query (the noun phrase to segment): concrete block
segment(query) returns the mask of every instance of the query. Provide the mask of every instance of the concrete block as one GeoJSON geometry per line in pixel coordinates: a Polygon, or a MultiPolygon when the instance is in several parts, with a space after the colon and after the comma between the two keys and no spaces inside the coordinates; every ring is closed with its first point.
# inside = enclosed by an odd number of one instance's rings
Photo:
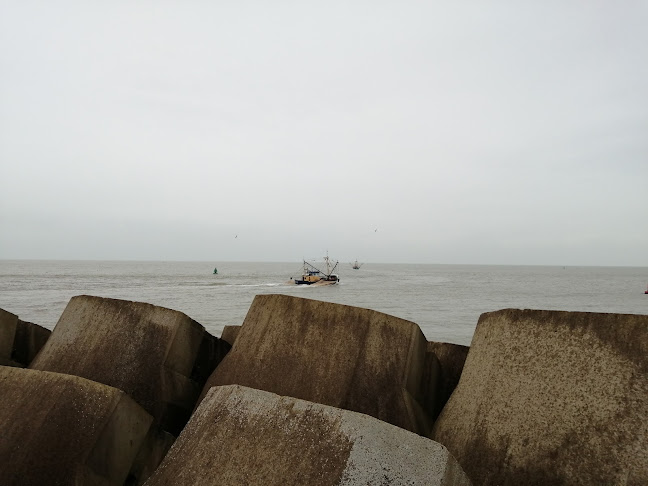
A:
{"type": "Polygon", "coordinates": [[[423,379],[424,395],[424,407],[433,420],[436,419],[447,402],[459,381],[468,352],[470,347],[450,343],[428,342],[427,347],[425,371],[423,379]]]}
{"type": "Polygon", "coordinates": [[[633,485],[648,484],[648,343],[648,316],[576,312],[507,309],[484,314],[480,317],[459,383],[436,422],[431,437],[447,446],[476,485],[617,484],[633,485]]]}
{"type": "Polygon", "coordinates": [[[12,354],[13,346],[18,320],[18,316],[5,310],[0,308],[0,365],[10,365],[12,362],[12,354]]]}
{"type": "Polygon", "coordinates": [[[175,435],[182,429],[194,407],[206,378],[229,348],[228,344],[209,335],[200,324],[180,312],[144,303],[88,296],[72,297],[47,342],[29,367],[34,369],[64,373],[83,377],[118,388],[124,391],[153,416],[164,429],[175,435]],[[199,356],[201,350],[222,350],[221,355],[199,356]],[[202,369],[195,370],[198,363],[202,369]]]}
{"type": "Polygon", "coordinates": [[[233,346],[239,331],[241,327],[240,325],[233,326],[235,325],[227,325],[229,326],[224,326],[223,330],[221,334],[221,338],[233,346]]]}
{"type": "Polygon", "coordinates": [[[367,414],[411,431],[425,435],[430,431],[430,420],[421,407],[422,393],[421,383],[427,342],[419,327],[415,323],[367,309],[282,295],[257,295],[250,308],[232,349],[212,374],[203,390],[203,397],[211,386],[236,384],[367,414]]]}
{"type": "Polygon", "coordinates": [[[151,427],[141,446],[130,470],[129,479],[123,486],[141,486],[155,470],[159,465],[171,447],[176,437],[156,427],[151,427]]]}
{"type": "Polygon", "coordinates": [[[10,367],[0,367],[0,483],[4,486],[30,486],[45,485],[70,486],[98,485],[122,486],[127,479],[133,463],[153,421],[152,417],[121,390],[75,376],[10,367]]]}
{"type": "Polygon", "coordinates": [[[148,480],[145,486],[162,486],[198,484],[205,486],[227,485],[272,486],[307,485],[311,486],[418,485],[470,485],[469,480],[457,462],[441,444],[363,414],[243,387],[234,385],[211,388],[160,466],[148,480]]]}
{"type": "Polygon", "coordinates": [[[12,360],[18,363],[23,367],[27,367],[33,360],[52,334],[50,330],[39,325],[18,319],[12,353],[12,360]]]}

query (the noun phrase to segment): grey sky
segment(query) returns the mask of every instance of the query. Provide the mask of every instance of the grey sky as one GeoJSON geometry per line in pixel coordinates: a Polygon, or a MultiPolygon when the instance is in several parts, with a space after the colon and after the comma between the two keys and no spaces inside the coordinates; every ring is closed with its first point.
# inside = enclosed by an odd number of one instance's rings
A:
{"type": "Polygon", "coordinates": [[[343,261],[390,262],[648,266],[648,2],[493,2],[416,2],[106,1],[0,2],[0,258],[131,259],[235,261],[297,261],[329,253],[343,261]]]}

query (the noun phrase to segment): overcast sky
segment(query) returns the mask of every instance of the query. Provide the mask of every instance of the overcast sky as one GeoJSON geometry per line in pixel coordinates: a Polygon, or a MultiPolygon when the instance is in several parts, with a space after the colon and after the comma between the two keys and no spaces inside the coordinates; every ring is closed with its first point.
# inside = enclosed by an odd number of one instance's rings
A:
{"type": "Polygon", "coordinates": [[[294,261],[328,254],[343,261],[382,262],[648,266],[648,1],[473,1],[325,1],[0,1],[0,259],[87,259],[249,261],[294,261]]]}

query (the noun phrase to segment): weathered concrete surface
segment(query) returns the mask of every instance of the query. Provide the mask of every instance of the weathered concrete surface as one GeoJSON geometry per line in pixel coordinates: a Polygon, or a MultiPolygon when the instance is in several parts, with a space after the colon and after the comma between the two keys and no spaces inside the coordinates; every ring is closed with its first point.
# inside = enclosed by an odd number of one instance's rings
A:
{"type": "Polygon", "coordinates": [[[41,326],[20,320],[17,315],[0,308],[0,365],[7,366],[25,367],[28,366],[48,339],[51,331],[41,326]]]}
{"type": "Polygon", "coordinates": [[[221,339],[227,342],[233,346],[237,336],[241,328],[240,324],[235,326],[233,325],[227,325],[226,327],[225,325],[221,334],[221,339]]]}
{"type": "Polygon", "coordinates": [[[248,485],[252,486],[293,485],[325,486],[334,485],[469,485],[469,481],[456,461],[443,446],[433,441],[363,414],[233,385],[212,388],[202,402],[160,466],[147,482],[145,486],[198,485],[248,485]]]}
{"type": "Polygon", "coordinates": [[[121,389],[147,410],[164,429],[177,435],[187,421],[207,377],[230,348],[228,344],[208,334],[200,324],[180,312],[144,303],[88,296],[72,297],[46,343],[29,368],[70,374],[83,377],[121,389]]]}
{"type": "Polygon", "coordinates": [[[48,329],[36,324],[18,319],[12,352],[12,360],[18,363],[23,367],[27,367],[37,355],[49,338],[52,332],[48,329]]]}
{"type": "Polygon", "coordinates": [[[0,308],[0,365],[4,366],[13,364],[11,359],[14,339],[18,321],[18,316],[5,310],[0,308]]]}
{"type": "Polygon", "coordinates": [[[203,397],[211,386],[236,384],[367,414],[411,431],[426,435],[430,430],[430,420],[420,405],[422,399],[421,382],[427,342],[417,324],[372,310],[282,295],[257,295],[249,310],[232,349],[210,377],[203,391],[203,397]]]}
{"type": "Polygon", "coordinates": [[[438,342],[428,342],[423,380],[424,392],[424,407],[435,421],[458,383],[470,347],[455,344],[438,342]]]}
{"type": "Polygon", "coordinates": [[[140,448],[138,453],[133,462],[130,472],[128,482],[123,486],[139,486],[143,484],[159,465],[171,447],[175,440],[174,436],[156,427],[151,427],[140,448]]]}
{"type": "Polygon", "coordinates": [[[123,392],[114,388],[75,376],[11,367],[0,367],[0,484],[6,486],[75,485],[122,485],[127,478],[133,462],[153,420],[151,416],[123,392]]]}
{"type": "Polygon", "coordinates": [[[431,437],[447,446],[476,485],[618,484],[633,485],[648,485],[648,332],[648,316],[506,309],[482,315],[479,320],[459,383],[438,419],[431,437]]]}

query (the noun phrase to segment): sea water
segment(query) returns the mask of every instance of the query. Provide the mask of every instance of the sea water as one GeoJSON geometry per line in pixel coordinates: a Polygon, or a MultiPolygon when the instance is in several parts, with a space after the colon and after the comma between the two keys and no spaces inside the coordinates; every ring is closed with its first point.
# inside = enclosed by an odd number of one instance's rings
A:
{"type": "Polygon", "coordinates": [[[315,286],[298,286],[290,284],[290,279],[301,275],[301,263],[159,262],[69,261],[16,261],[0,260],[0,308],[15,314],[23,320],[53,329],[71,297],[82,294],[145,302],[180,311],[202,324],[213,335],[220,336],[224,325],[241,325],[255,296],[261,294],[283,294],[367,308],[416,322],[429,340],[469,345],[481,313],[507,308],[521,308],[614,313],[648,314],[648,295],[644,294],[648,280],[648,267],[595,267],[402,264],[365,264],[357,271],[347,262],[337,268],[340,279],[339,285],[315,286]]]}

